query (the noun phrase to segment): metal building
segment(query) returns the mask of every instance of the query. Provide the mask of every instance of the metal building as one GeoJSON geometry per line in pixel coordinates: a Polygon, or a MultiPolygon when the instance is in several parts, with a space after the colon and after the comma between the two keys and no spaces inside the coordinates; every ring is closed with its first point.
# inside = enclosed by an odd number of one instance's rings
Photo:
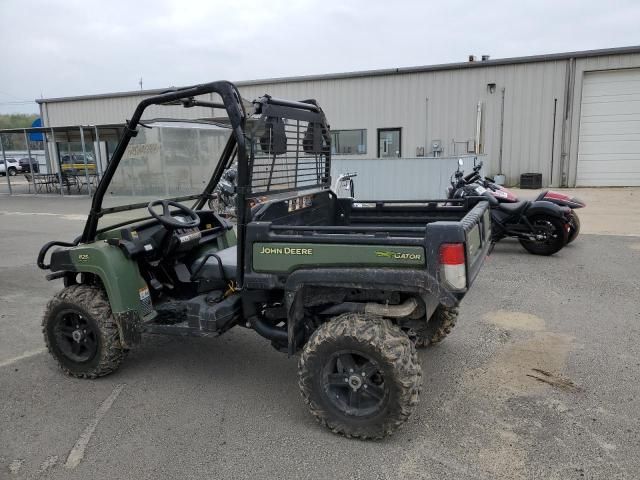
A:
{"type": "MultiPolygon", "coordinates": [[[[391,159],[399,166],[415,165],[418,160],[437,162],[439,158],[471,153],[485,154],[486,173],[505,175],[509,185],[517,185],[522,173],[541,173],[544,186],[640,186],[640,46],[619,48],[492,60],[487,57],[462,63],[238,82],[242,95],[249,99],[268,93],[274,96],[295,99],[315,98],[319,101],[331,122],[336,160],[361,165],[365,160],[384,159],[387,173],[391,159]]],[[[164,89],[39,100],[44,127],[115,124],[124,122],[141,99],[164,89]]],[[[211,111],[176,109],[175,113],[182,116],[211,116],[211,111]]]]}

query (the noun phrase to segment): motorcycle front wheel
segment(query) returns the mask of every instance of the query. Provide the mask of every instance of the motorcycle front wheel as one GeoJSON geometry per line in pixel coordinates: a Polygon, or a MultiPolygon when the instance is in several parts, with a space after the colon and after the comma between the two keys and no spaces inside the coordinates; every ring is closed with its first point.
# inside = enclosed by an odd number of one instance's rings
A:
{"type": "Polygon", "coordinates": [[[556,217],[546,216],[536,216],[529,219],[529,221],[533,227],[533,233],[542,237],[538,240],[528,240],[520,239],[521,245],[530,253],[537,255],[551,255],[559,251],[566,245],[568,237],[568,233],[564,222],[556,217]]]}

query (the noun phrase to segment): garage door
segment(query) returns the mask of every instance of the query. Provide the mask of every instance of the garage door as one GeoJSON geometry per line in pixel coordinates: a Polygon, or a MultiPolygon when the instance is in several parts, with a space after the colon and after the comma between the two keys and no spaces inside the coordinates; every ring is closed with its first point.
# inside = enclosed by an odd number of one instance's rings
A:
{"type": "Polygon", "coordinates": [[[582,98],[578,153],[577,186],[640,186],[640,68],[602,72],[587,72],[584,77],[582,98]]]}

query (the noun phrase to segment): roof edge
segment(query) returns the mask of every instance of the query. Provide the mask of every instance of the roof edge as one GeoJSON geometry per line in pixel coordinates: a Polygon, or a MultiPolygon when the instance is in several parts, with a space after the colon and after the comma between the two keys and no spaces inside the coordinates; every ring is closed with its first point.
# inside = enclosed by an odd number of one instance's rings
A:
{"type": "MultiPolygon", "coordinates": [[[[549,54],[513,57],[482,61],[468,62],[461,62],[420,66],[379,69],[335,73],[269,78],[234,82],[238,87],[268,84],[340,79],[415,73],[494,66],[562,60],[574,58],[582,58],[613,55],[640,53],[640,45],[632,46],[549,54]]],[[[109,98],[156,95],[165,92],[169,88],[160,88],[156,89],[141,90],[63,97],[55,97],[35,100],[38,104],[109,98]]]]}

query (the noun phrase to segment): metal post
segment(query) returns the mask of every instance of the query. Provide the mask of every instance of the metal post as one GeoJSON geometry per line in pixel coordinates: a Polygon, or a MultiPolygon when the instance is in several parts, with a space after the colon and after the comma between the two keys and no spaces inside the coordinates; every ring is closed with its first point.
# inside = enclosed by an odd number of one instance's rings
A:
{"type": "Polygon", "coordinates": [[[95,131],[95,135],[96,141],[95,140],[96,148],[96,172],[98,176],[98,181],[102,175],[102,166],[101,147],[100,142],[99,131],[97,126],[94,127],[95,131]]]}
{"type": "Polygon", "coordinates": [[[48,147],[47,138],[44,129],[41,133],[42,137],[43,151],[44,149],[45,159],[45,165],[47,170],[47,174],[51,174],[50,157],[48,147]]]}
{"type": "Polygon", "coordinates": [[[61,196],[65,196],[63,191],[64,187],[63,182],[62,169],[60,163],[59,153],[57,147],[54,129],[52,127],[51,129],[53,148],[53,153],[58,162],[56,162],[58,173],[57,171],[60,188],[60,192],[61,196]]]}
{"type": "Polygon", "coordinates": [[[85,144],[84,131],[82,126],[80,126],[81,146],[84,160],[84,164],[85,178],[87,183],[88,195],[91,196],[91,188],[88,175],[87,162],[87,157],[85,144]]]}
{"type": "Polygon", "coordinates": [[[37,194],[34,172],[31,155],[31,151],[29,143],[28,135],[26,131],[26,129],[23,129],[25,144],[27,148],[29,161],[30,170],[31,182],[33,186],[34,190],[34,194],[38,195],[37,194]]]}
{"type": "Polygon", "coordinates": [[[10,180],[9,170],[4,147],[2,140],[2,135],[0,135],[0,147],[5,166],[5,173],[7,181],[10,196],[11,194],[12,196],[12,188],[10,180]]]}
{"type": "Polygon", "coordinates": [[[164,188],[164,192],[165,196],[168,196],[168,181],[167,177],[165,157],[164,152],[163,137],[162,128],[157,128],[160,147],[160,156],[162,173],[164,188]]]}

